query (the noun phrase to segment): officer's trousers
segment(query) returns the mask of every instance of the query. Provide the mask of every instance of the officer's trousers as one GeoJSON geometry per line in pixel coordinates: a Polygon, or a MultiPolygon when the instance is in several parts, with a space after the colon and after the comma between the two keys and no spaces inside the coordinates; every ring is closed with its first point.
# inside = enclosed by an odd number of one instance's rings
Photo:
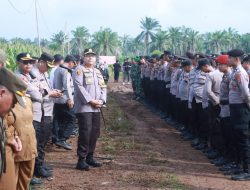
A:
{"type": "Polygon", "coordinates": [[[64,141],[68,139],[69,139],[70,136],[75,128],[75,115],[73,109],[70,109],[67,104],[55,104],[54,107],[54,119],[56,122],[56,126],[54,121],[53,131],[53,135],[54,141],[64,141]]]}
{"type": "Polygon", "coordinates": [[[12,147],[8,145],[5,146],[6,150],[6,172],[2,174],[1,178],[0,179],[0,190],[16,190],[16,185],[14,181],[15,177],[15,170],[14,157],[12,147]]]}
{"type": "Polygon", "coordinates": [[[118,82],[119,78],[119,71],[114,71],[114,80],[118,82]]]}
{"type": "Polygon", "coordinates": [[[16,180],[15,181],[17,185],[16,189],[19,190],[28,190],[29,185],[33,175],[34,168],[35,162],[35,158],[32,159],[27,161],[15,162],[15,169],[16,167],[15,176],[16,180]]]}
{"type": "Polygon", "coordinates": [[[196,103],[195,98],[193,98],[192,103],[192,107],[190,111],[190,123],[192,131],[192,134],[196,137],[200,136],[199,135],[199,129],[201,125],[201,120],[203,119],[199,117],[202,112],[202,107],[201,103],[196,103]]]}
{"type": "Polygon", "coordinates": [[[234,141],[236,145],[236,149],[238,153],[238,155],[237,162],[241,162],[242,163],[244,172],[249,172],[248,164],[250,163],[250,156],[249,137],[249,130],[248,126],[250,118],[250,111],[246,104],[230,104],[230,110],[231,122],[233,130],[234,136],[234,141]]]}
{"type": "Polygon", "coordinates": [[[171,99],[170,88],[166,88],[165,91],[165,99],[164,97],[165,102],[164,107],[165,105],[165,111],[167,116],[170,117],[171,113],[171,109],[170,105],[171,99]]]}
{"type": "Polygon", "coordinates": [[[33,121],[33,125],[35,129],[36,133],[37,147],[38,156],[36,159],[35,166],[35,170],[37,170],[41,167],[43,166],[45,157],[45,147],[51,135],[51,131],[52,127],[51,128],[52,121],[51,117],[44,117],[42,120],[42,122],[33,121]]]}
{"type": "Polygon", "coordinates": [[[236,161],[236,157],[237,153],[236,152],[236,148],[234,140],[234,135],[232,127],[230,120],[230,117],[223,117],[225,118],[221,118],[221,123],[220,121],[222,132],[223,141],[224,143],[223,148],[223,152],[222,152],[225,157],[230,161],[234,162],[236,161]]]}
{"type": "Polygon", "coordinates": [[[79,158],[84,159],[89,154],[93,154],[95,151],[97,139],[99,138],[100,134],[100,112],[88,112],[86,113],[79,113],[76,115],[78,120],[79,130],[78,145],[77,150],[77,154],[79,158]]]}
{"type": "Polygon", "coordinates": [[[218,105],[212,105],[210,102],[210,108],[211,106],[210,113],[210,118],[211,116],[210,123],[210,129],[209,138],[211,146],[212,147],[218,150],[222,153],[224,150],[224,141],[222,133],[222,129],[220,120],[219,116],[220,112],[220,106],[218,105]]]}
{"type": "Polygon", "coordinates": [[[188,130],[190,133],[191,131],[191,130],[189,122],[189,113],[190,115],[189,111],[190,111],[188,108],[188,100],[181,100],[181,110],[182,110],[180,114],[181,118],[181,121],[188,130]]]}
{"type": "Polygon", "coordinates": [[[130,82],[130,71],[124,71],[123,74],[123,82],[130,82]]]}

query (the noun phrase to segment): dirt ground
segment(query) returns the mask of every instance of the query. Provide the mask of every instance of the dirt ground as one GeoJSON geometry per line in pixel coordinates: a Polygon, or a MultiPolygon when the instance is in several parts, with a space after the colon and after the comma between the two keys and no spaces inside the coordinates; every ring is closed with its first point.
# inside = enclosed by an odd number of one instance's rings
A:
{"type": "Polygon", "coordinates": [[[103,109],[106,123],[107,130],[102,129],[102,134],[97,146],[96,155],[104,164],[102,168],[96,168],[86,172],[76,170],[75,167],[77,161],[76,150],[77,137],[70,140],[74,148],[72,151],[66,151],[50,145],[46,157],[47,163],[54,168],[54,181],[46,181],[38,190],[80,190],[84,189],[93,190],[108,190],[131,189],[135,190],[144,189],[181,189],[201,190],[205,189],[214,190],[250,190],[250,182],[236,182],[221,174],[209,161],[202,153],[192,148],[189,142],[183,141],[180,137],[179,132],[169,126],[157,115],[151,112],[141,104],[133,99],[131,86],[124,86],[119,83],[109,83],[109,100],[107,108],[103,109]]]}

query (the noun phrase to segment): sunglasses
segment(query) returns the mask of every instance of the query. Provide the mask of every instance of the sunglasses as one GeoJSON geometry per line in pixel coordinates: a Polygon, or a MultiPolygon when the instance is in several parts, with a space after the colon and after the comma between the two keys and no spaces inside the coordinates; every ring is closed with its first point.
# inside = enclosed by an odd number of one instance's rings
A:
{"type": "Polygon", "coordinates": [[[33,64],[33,62],[29,60],[24,60],[23,59],[22,64],[26,65],[31,64],[33,64]]]}

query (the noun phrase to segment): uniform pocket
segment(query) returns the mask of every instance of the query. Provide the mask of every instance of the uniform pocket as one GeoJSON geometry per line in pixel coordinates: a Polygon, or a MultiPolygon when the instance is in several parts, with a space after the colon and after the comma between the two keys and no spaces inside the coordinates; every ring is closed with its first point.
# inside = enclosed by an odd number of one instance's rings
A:
{"type": "Polygon", "coordinates": [[[92,80],[93,77],[91,72],[85,72],[83,73],[84,75],[86,85],[90,85],[93,84],[93,78],[92,80]]]}

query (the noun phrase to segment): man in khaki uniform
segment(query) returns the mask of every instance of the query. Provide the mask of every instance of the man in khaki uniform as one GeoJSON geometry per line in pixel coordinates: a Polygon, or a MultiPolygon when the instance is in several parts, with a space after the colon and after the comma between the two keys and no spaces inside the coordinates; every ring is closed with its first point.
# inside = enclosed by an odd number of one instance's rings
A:
{"type": "Polygon", "coordinates": [[[6,132],[3,121],[3,118],[9,113],[11,108],[18,102],[23,106],[25,105],[23,98],[24,92],[22,92],[26,90],[27,86],[12,73],[12,72],[5,68],[1,68],[0,71],[0,143],[0,177],[1,175],[0,182],[0,189],[12,190],[16,188],[13,185],[14,175],[14,170],[13,151],[19,151],[22,149],[22,145],[18,137],[14,136],[14,130],[7,128],[6,132]],[[5,132],[8,138],[7,144],[5,147],[5,132]],[[6,154],[4,153],[6,148],[6,154]],[[7,161],[7,166],[6,164],[7,161]]]}
{"type": "MultiPolygon", "coordinates": [[[[33,175],[34,167],[35,163],[35,159],[37,155],[36,140],[36,136],[34,128],[32,122],[33,121],[32,104],[31,98],[27,96],[25,97],[26,103],[26,108],[21,107],[18,103],[13,110],[13,111],[16,116],[16,121],[13,125],[17,133],[18,133],[22,143],[22,147],[23,147],[21,151],[14,154],[15,168],[15,179],[16,189],[19,190],[27,190],[33,175]]],[[[14,183],[12,182],[14,181],[10,182],[8,183],[14,183]]]]}

